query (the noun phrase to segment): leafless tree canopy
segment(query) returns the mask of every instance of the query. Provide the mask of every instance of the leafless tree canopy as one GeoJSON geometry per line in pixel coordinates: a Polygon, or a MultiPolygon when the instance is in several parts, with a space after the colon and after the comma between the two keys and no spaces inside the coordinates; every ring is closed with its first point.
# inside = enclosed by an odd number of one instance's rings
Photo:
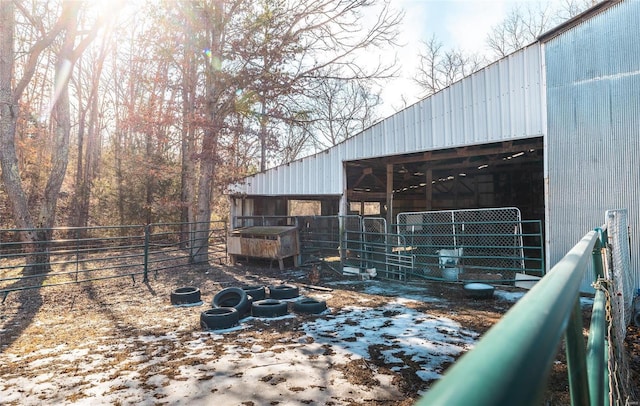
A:
{"type": "Polygon", "coordinates": [[[487,44],[493,55],[497,59],[505,56],[535,41],[537,37],[562,22],[582,12],[592,5],[593,0],[563,0],[559,2],[542,2],[528,3],[524,6],[517,5],[513,7],[502,22],[492,28],[487,38],[487,44]]]}
{"type": "Polygon", "coordinates": [[[535,41],[537,37],[558,24],[580,13],[592,5],[592,0],[564,0],[557,2],[529,2],[524,5],[515,5],[508,13],[502,22],[492,27],[486,39],[488,57],[477,54],[472,54],[460,49],[444,47],[443,43],[434,35],[423,42],[419,57],[419,66],[415,79],[416,83],[424,90],[424,97],[433,94],[490,63],[491,61],[499,59],[535,41]]]}
{"type": "Polygon", "coordinates": [[[275,164],[287,162],[355,135],[374,120],[380,83],[395,74],[395,62],[369,57],[384,48],[394,47],[402,14],[393,10],[389,0],[188,0],[121,2],[12,0],[0,2],[0,158],[2,177],[0,196],[3,226],[32,229],[21,237],[35,242],[49,238],[37,230],[59,225],[77,226],[175,221],[200,221],[205,224],[215,216],[221,190],[230,182],[275,164]]]}
{"type": "Polygon", "coordinates": [[[486,65],[486,60],[482,57],[476,54],[466,54],[462,51],[457,49],[446,50],[441,42],[434,35],[428,40],[422,43],[423,47],[419,55],[420,61],[416,81],[425,91],[425,96],[433,94],[481,68],[486,65]]]}

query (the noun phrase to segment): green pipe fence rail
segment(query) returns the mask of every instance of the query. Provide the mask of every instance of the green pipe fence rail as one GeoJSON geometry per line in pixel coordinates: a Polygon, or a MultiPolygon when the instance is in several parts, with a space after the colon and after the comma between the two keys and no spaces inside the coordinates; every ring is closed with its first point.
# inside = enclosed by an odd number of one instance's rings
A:
{"type": "Polygon", "coordinates": [[[298,226],[301,254],[300,263],[319,260],[362,269],[376,269],[378,277],[390,279],[416,279],[443,280],[443,267],[440,261],[442,250],[461,248],[460,254],[455,256],[456,262],[466,281],[494,279],[506,284],[513,284],[517,280],[523,281],[530,274],[535,280],[545,274],[543,245],[542,222],[538,220],[519,220],[519,214],[512,219],[504,219],[501,211],[514,209],[447,211],[435,217],[430,212],[418,213],[412,216],[408,213],[398,217],[412,222],[388,225],[385,218],[353,215],[343,216],[238,216],[233,219],[234,228],[254,226],[285,225],[298,226]],[[475,218],[488,219],[476,222],[475,218]]]}
{"type": "Polygon", "coordinates": [[[537,405],[541,404],[550,371],[563,337],[565,343],[572,405],[604,405],[609,403],[607,336],[605,313],[607,302],[607,286],[603,278],[601,250],[607,249],[606,231],[604,227],[588,233],[524,296],[481,339],[473,349],[461,357],[427,393],[419,400],[418,405],[537,405]],[[593,264],[597,289],[594,301],[588,340],[585,348],[582,330],[582,318],[580,304],[580,286],[591,260],[593,264]]]}
{"type": "MultiPolygon", "coordinates": [[[[195,250],[200,244],[195,239],[194,229],[197,223],[157,223],[159,224],[98,227],[36,229],[0,229],[0,296],[3,302],[10,292],[40,288],[44,286],[53,286],[117,278],[130,277],[135,282],[135,277],[141,275],[144,283],[148,280],[149,273],[156,275],[160,272],[191,265],[196,254],[195,250]],[[20,241],[20,232],[33,232],[51,237],[44,241],[28,242],[20,241]]],[[[209,222],[208,250],[209,258],[221,260],[226,257],[226,242],[227,224],[223,221],[209,222]]]]}

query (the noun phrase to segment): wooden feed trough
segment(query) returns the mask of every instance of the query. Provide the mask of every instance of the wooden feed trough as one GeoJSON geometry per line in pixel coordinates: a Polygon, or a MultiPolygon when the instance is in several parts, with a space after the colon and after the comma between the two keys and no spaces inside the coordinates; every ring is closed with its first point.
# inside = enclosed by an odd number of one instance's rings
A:
{"type": "Polygon", "coordinates": [[[294,262],[294,266],[298,267],[299,246],[297,228],[294,226],[256,226],[238,229],[231,232],[228,238],[227,245],[227,250],[233,264],[236,260],[237,256],[251,257],[278,260],[280,270],[284,269],[283,258],[293,257],[294,262]]]}

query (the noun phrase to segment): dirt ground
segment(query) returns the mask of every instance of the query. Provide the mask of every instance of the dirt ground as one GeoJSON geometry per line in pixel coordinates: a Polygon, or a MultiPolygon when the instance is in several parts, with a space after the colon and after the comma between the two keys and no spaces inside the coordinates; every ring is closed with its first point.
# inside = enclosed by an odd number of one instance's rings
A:
{"type": "MultiPolygon", "coordinates": [[[[296,376],[275,369],[256,378],[260,383],[281,390],[275,397],[245,395],[244,405],[280,404],[373,405],[413,405],[434,381],[420,377],[412,359],[405,357],[403,366],[386,364],[380,348],[369,346],[368,357],[355,358],[348,362],[323,364],[323,358],[335,354],[336,349],[327,344],[315,347],[303,330],[304,325],[322,321],[327,315],[298,315],[266,322],[258,319],[247,321],[251,327],[229,331],[221,335],[203,332],[199,322],[199,313],[208,307],[215,293],[226,287],[245,285],[268,285],[286,283],[301,286],[311,283],[305,268],[282,271],[264,264],[237,264],[232,266],[220,265],[159,274],[146,283],[123,278],[10,293],[0,308],[0,397],[8,396],[2,404],[100,404],[99,398],[112,404],[208,404],[231,387],[222,385],[223,379],[249,377],[241,358],[255,358],[257,353],[267,353],[273,358],[286,349],[286,343],[294,343],[303,351],[319,351],[308,358],[318,363],[318,368],[326,368],[326,385],[296,380],[296,376]],[[204,304],[200,307],[177,307],[170,304],[170,291],[185,286],[200,287],[204,304]],[[214,361],[222,356],[224,347],[234,346],[240,357],[232,366],[207,367],[208,360],[214,361]],[[170,393],[190,379],[197,380],[200,393],[189,392],[179,401],[170,393]],[[344,393],[331,392],[331,385],[343,382],[350,388],[344,393]],[[138,392],[135,398],[124,396],[133,385],[138,392]],[[103,393],[96,393],[96,387],[109,383],[103,393]],[[298,395],[313,390],[305,399],[298,395]],[[196,353],[188,349],[200,344],[196,353]],[[381,387],[389,387],[385,393],[380,392],[381,387]]],[[[412,287],[430,300],[407,300],[403,305],[421,314],[453,320],[465,329],[482,336],[514,303],[503,300],[469,300],[459,284],[426,282],[412,287]]],[[[365,287],[372,283],[340,275],[325,267],[314,286],[324,286],[332,290],[301,289],[301,293],[308,296],[321,295],[334,315],[355,306],[378,307],[395,301],[393,289],[389,295],[365,293],[365,287]]],[[[561,350],[549,380],[545,405],[569,405],[567,367],[561,350]]],[[[638,328],[631,326],[628,335],[629,362],[633,379],[637,384],[640,368],[640,341],[638,328]]],[[[589,310],[584,309],[584,317],[588,326],[589,310]]],[[[508,291],[519,291],[515,288],[504,287],[508,291]]]]}

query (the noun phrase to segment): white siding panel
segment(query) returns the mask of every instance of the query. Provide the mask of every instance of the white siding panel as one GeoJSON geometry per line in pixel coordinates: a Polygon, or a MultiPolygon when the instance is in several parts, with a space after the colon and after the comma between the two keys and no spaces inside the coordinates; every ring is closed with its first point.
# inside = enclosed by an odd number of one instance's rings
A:
{"type": "Polygon", "coordinates": [[[422,132],[420,118],[419,109],[415,105],[410,108],[406,110],[407,114],[407,118],[405,128],[405,133],[409,133],[413,134],[413,137],[410,137],[410,145],[408,146],[410,150],[418,151],[422,149],[422,145],[421,136],[422,132]]]}
{"type": "Polygon", "coordinates": [[[317,174],[313,169],[315,165],[314,165],[317,160],[317,155],[313,155],[312,159],[304,160],[302,161],[304,165],[303,173],[307,174],[306,180],[298,182],[299,186],[300,194],[311,194],[310,191],[312,188],[312,184],[315,184],[315,181],[317,174]]]}
{"type": "Polygon", "coordinates": [[[342,173],[344,161],[410,153],[544,135],[545,131],[542,97],[542,69],[540,44],[536,43],[505,58],[380,122],[329,150],[247,178],[247,182],[234,185],[232,192],[261,195],[305,194],[314,195],[329,194],[342,195],[344,179],[342,173]]]}
{"type": "Polygon", "coordinates": [[[274,182],[273,187],[276,190],[280,191],[284,189],[285,181],[285,176],[289,171],[287,166],[281,166],[283,167],[279,167],[274,178],[274,182]]]}
{"type": "Polygon", "coordinates": [[[463,120],[462,137],[464,144],[473,144],[477,129],[474,117],[475,114],[477,95],[474,89],[474,76],[472,76],[466,81],[462,82],[463,86],[463,120]]]}

